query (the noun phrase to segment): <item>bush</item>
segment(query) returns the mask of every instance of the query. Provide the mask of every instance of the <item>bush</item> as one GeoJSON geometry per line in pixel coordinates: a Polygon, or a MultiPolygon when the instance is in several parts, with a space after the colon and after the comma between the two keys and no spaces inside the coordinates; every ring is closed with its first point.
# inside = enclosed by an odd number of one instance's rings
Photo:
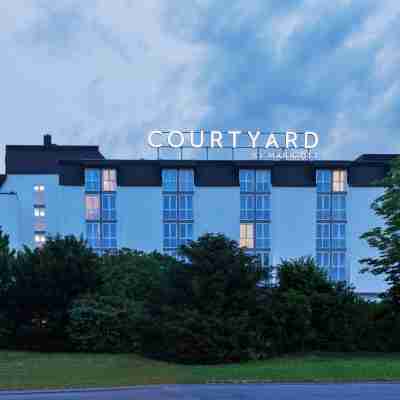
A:
{"type": "Polygon", "coordinates": [[[115,255],[104,256],[99,269],[102,282],[97,288],[95,295],[83,296],[75,302],[69,311],[70,323],[68,329],[69,338],[74,348],[85,351],[120,352],[137,351],[140,347],[138,331],[138,321],[142,319],[143,310],[143,303],[152,297],[159,297],[163,273],[170,263],[177,263],[174,259],[154,253],[149,255],[141,252],[132,251],[124,249],[115,255]]]}

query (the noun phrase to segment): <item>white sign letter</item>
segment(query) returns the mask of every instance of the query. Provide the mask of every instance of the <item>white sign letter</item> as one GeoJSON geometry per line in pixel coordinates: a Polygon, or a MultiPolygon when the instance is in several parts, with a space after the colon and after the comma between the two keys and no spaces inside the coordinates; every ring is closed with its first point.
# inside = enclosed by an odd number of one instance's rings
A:
{"type": "Polygon", "coordinates": [[[277,149],[279,149],[280,148],[278,143],[274,134],[273,133],[268,136],[268,139],[266,143],[265,148],[271,148],[269,147],[273,146],[277,149]]]}
{"type": "Polygon", "coordinates": [[[156,130],[152,131],[151,131],[148,136],[148,142],[149,146],[154,147],[152,148],[157,148],[163,146],[160,144],[154,144],[153,139],[153,135],[157,135],[156,134],[161,136],[162,135],[162,131],[156,130]]]}
{"type": "Polygon", "coordinates": [[[170,147],[177,148],[182,147],[184,143],[185,138],[181,131],[175,130],[171,131],[170,131],[168,135],[168,143],[170,147]],[[172,139],[174,136],[178,136],[179,138],[179,142],[174,144],[172,141],[172,139]]]}
{"type": "Polygon", "coordinates": [[[252,148],[255,148],[256,146],[256,142],[261,133],[260,130],[256,130],[256,134],[254,136],[251,131],[249,131],[247,132],[249,137],[250,137],[250,139],[252,143],[252,148]]]}
{"type": "Polygon", "coordinates": [[[219,148],[221,148],[223,147],[221,142],[222,140],[222,132],[220,131],[212,130],[211,133],[211,147],[214,148],[216,143],[216,146],[217,144],[219,148]]]}
{"type": "Polygon", "coordinates": [[[228,134],[232,135],[232,147],[235,148],[236,148],[237,144],[237,136],[241,134],[241,131],[230,130],[229,129],[228,134]]]}
{"type": "Polygon", "coordinates": [[[311,149],[316,148],[319,142],[319,137],[317,133],[313,132],[305,132],[305,146],[303,146],[307,149],[311,149]],[[309,137],[313,137],[314,141],[313,145],[309,143],[309,137]]]}
{"type": "Polygon", "coordinates": [[[286,135],[285,142],[287,150],[290,146],[291,145],[293,145],[294,148],[297,148],[297,134],[296,132],[288,131],[287,130],[286,135]]]}
{"type": "Polygon", "coordinates": [[[196,144],[194,139],[195,137],[195,132],[194,130],[190,131],[190,142],[192,147],[195,148],[199,148],[203,146],[204,144],[204,129],[201,129],[200,132],[200,143],[198,144],[196,144]]]}

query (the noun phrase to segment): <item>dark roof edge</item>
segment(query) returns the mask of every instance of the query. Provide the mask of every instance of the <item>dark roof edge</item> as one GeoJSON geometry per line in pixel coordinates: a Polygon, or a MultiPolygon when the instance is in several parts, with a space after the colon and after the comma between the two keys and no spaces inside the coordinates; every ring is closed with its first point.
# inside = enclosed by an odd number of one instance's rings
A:
{"type": "Polygon", "coordinates": [[[50,150],[71,151],[82,149],[89,150],[96,150],[100,152],[99,150],[99,146],[97,145],[61,145],[53,144],[48,147],[41,145],[6,145],[6,151],[9,150],[24,150],[28,151],[35,150],[41,150],[46,151],[50,150]]]}

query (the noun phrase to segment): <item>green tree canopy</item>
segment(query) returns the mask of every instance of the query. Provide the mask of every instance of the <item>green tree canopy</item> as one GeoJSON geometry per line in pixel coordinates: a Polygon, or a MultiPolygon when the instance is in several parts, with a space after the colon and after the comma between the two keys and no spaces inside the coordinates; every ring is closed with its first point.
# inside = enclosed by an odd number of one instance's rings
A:
{"type": "Polygon", "coordinates": [[[366,240],[370,246],[376,248],[378,252],[377,257],[370,257],[360,260],[365,266],[361,272],[369,272],[375,275],[379,275],[383,274],[390,287],[388,296],[400,307],[400,158],[393,162],[392,167],[388,175],[382,182],[385,188],[384,193],[373,202],[372,208],[375,212],[384,222],[383,226],[374,228],[362,235],[361,238],[366,240]]]}

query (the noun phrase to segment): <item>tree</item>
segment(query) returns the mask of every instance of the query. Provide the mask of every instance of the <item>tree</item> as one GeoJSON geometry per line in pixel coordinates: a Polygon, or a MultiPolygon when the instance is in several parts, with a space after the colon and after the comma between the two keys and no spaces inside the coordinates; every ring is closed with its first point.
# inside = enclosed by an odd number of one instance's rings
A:
{"type": "Polygon", "coordinates": [[[388,176],[381,182],[385,188],[384,194],[382,195],[373,202],[372,207],[376,214],[384,220],[384,227],[375,227],[361,236],[361,238],[367,240],[368,244],[378,250],[379,255],[375,257],[362,258],[361,263],[365,265],[361,272],[369,272],[375,275],[384,275],[389,287],[388,296],[396,305],[400,307],[400,159],[396,159],[393,163],[388,176]]]}
{"type": "Polygon", "coordinates": [[[260,357],[260,349],[265,348],[265,342],[254,325],[253,316],[257,309],[257,294],[260,289],[257,285],[263,277],[263,272],[254,258],[246,254],[237,243],[220,234],[207,234],[181,248],[180,254],[186,262],[178,263],[167,270],[161,296],[150,300],[147,305],[147,319],[143,321],[142,340],[145,352],[162,358],[191,363],[204,363],[229,362],[260,357]]]}
{"type": "Polygon", "coordinates": [[[15,336],[19,342],[29,345],[26,339],[31,337],[31,344],[38,347],[50,345],[51,339],[56,338],[62,343],[65,336],[65,330],[68,320],[68,310],[73,301],[79,296],[87,292],[94,291],[99,283],[99,258],[86,246],[86,242],[73,236],[60,237],[48,238],[43,247],[32,249],[25,247],[22,251],[18,252],[12,269],[13,283],[8,293],[9,316],[16,324],[15,336]],[[34,337],[37,333],[37,344],[34,337]]]}

